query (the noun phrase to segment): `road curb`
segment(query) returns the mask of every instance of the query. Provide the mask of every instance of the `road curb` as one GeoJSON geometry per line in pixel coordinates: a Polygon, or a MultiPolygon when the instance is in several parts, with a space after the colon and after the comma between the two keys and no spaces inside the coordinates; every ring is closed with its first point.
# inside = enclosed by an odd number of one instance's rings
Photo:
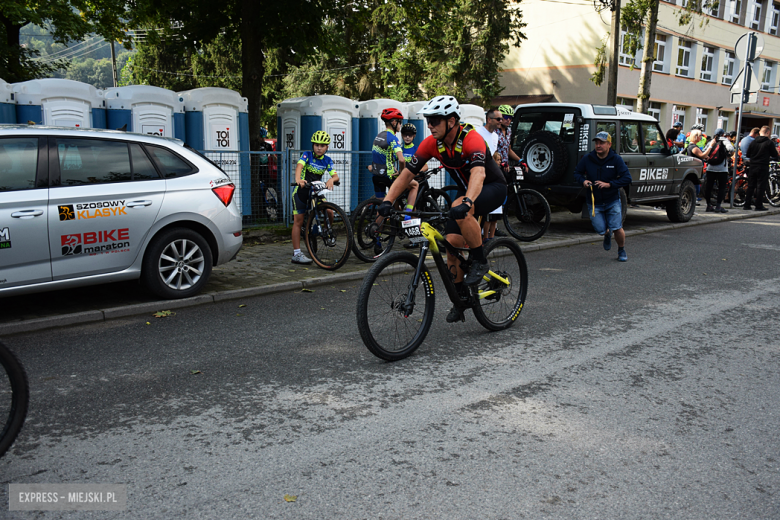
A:
{"type": "MultiPolygon", "coordinates": [[[[51,328],[104,321],[113,319],[158,311],[164,309],[174,309],[238,299],[298,290],[349,281],[362,280],[368,271],[367,269],[348,273],[337,273],[296,282],[286,282],[262,286],[208,293],[180,300],[165,300],[62,315],[28,320],[0,325],[0,335],[16,334],[51,328]]],[[[625,232],[627,236],[632,236],[679,229],[687,227],[711,224],[727,221],[739,220],[778,214],[780,210],[775,209],[767,212],[734,213],[716,219],[663,225],[649,229],[642,228],[625,232]]],[[[592,237],[585,237],[564,239],[543,244],[520,244],[521,250],[525,253],[591,243],[596,239],[592,237]]],[[[427,263],[432,268],[433,261],[427,263]]]]}

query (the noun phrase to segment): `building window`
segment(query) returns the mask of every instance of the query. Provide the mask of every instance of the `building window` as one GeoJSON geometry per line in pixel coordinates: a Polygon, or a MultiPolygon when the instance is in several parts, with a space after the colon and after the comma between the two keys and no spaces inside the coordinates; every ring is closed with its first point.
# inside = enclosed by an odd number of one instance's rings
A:
{"type": "Polygon", "coordinates": [[[774,123],[772,133],[776,135],[780,135],[780,123],[774,123]]]}
{"type": "Polygon", "coordinates": [[[696,123],[702,125],[706,131],[708,119],[708,110],[700,108],[696,108],[696,123]]]}
{"type": "Polygon", "coordinates": [[[765,91],[771,91],[773,86],[775,73],[775,69],[776,63],[769,61],[764,61],[764,67],[762,73],[761,85],[760,90],[765,91]]]}
{"type": "Polygon", "coordinates": [[[634,111],[634,100],[629,98],[617,97],[616,102],[617,105],[630,111],[634,111]]]}
{"type": "Polygon", "coordinates": [[[723,131],[728,131],[729,119],[728,113],[723,112],[719,110],[718,121],[718,128],[721,128],[725,130],[723,131]]]}
{"type": "Polygon", "coordinates": [[[662,34],[657,34],[655,43],[654,48],[654,54],[655,60],[653,64],[653,71],[658,72],[666,72],[665,62],[666,62],[666,51],[667,36],[662,34]]]}
{"type": "Polygon", "coordinates": [[[716,49],[712,47],[704,46],[702,54],[701,68],[700,79],[706,81],[714,81],[714,63],[716,63],[716,49]]]}
{"type": "Polygon", "coordinates": [[[753,0],[749,5],[750,23],[750,28],[756,30],[760,30],[761,20],[761,5],[760,1],[753,0]]]}
{"type": "Polygon", "coordinates": [[[685,111],[686,107],[681,106],[673,105],[673,124],[679,121],[682,125],[684,131],[686,127],[685,120],[685,111]]]}
{"type": "Polygon", "coordinates": [[[691,69],[691,56],[692,42],[681,40],[678,47],[678,54],[676,71],[676,75],[684,77],[690,77],[691,69]]]}
{"type": "Polygon", "coordinates": [[[727,7],[728,9],[727,13],[727,17],[728,21],[739,24],[740,22],[740,15],[742,7],[742,0],[728,0],[727,7]]]}
{"type": "Polygon", "coordinates": [[[769,10],[768,25],[768,33],[777,37],[778,33],[778,27],[780,24],[780,8],[777,4],[773,4],[769,10]]]}
{"type": "Polygon", "coordinates": [[[702,9],[704,13],[714,17],[718,17],[719,13],[719,9],[721,2],[717,0],[704,0],[702,3],[702,9]]]}
{"type": "Polygon", "coordinates": [[[676,0],[676,5],[686,8],[688,5],[688,0],[676,0]]]}
{"type": "Polygon", "coordinates": [[[648,115],[655,118],[656,120],[660,122],[661,114],[661,104],[657,102],[650,102],[648,109],[648,115]]]}
{"type": "Polygon", "coordinates": [[[629,54],[631,45],[637,42],[637,35],[629,33],[622,27],[620,37],[619,60],[619,65],[636,66],[636,55],[629,54]]]}
{"type": "Polygon", "coordinates": [[[724,65],[722,79],[722,83],[725,85],[730,85],[734,82],[735,58],[735,54],[727,50],[725,53],[724,65]]]}

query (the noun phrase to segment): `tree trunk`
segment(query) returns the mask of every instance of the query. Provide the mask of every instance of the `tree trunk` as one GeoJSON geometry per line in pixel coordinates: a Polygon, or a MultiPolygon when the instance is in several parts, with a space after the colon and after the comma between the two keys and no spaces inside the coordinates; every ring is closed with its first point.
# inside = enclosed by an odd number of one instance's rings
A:
{"type": "Polygon", "coordinates": [[[262,3],[254,0],[241,0],[241,12],[242,16],[241,27],[242,67],[242,95],[248,99],[248,114],[250,141],[250,151],[264,150],[264,143],[261,135],[263,99],[262,95],[265,57],[263,52],[264,46],[262,34],[255,28],[262,25],[259,21],[262,14],[262,3]]]}
{"type": "Polygon", "coordinates": [[[9,61],[7,65],[7,69],[10,75],[3,79],[9,83],[13,83],[23,81],[29,79],[26,75],[20,61],[21,57],[20,38],[20,33],[21,29],[27,22],[22,25],[13,24],[9,19],[4,16],[0,15],[0,23],[4,25],[6,36],[6,43],[7,49],[11,51],[8,55],[9,61]]]}
{"type": "Polygon", "coordinates": [[[648,16],[645,28],[645,37],[644,52],[642,61],[639,85],[638,89],[637,112],[648,114],[653,64],[655,60],[655,46],[656,30],[658,18],[659,0],[655,0],[652,4],[648,16]]]}
{"type": "Polygon", "coordinates": [[[609,53],[608,68],[608,74],[607,105],[616,105],[617,103],[618,62],[620,41],[620,0],[614,0],[615,7],[612,12],[611,35],[611,48],[609,53]]]}

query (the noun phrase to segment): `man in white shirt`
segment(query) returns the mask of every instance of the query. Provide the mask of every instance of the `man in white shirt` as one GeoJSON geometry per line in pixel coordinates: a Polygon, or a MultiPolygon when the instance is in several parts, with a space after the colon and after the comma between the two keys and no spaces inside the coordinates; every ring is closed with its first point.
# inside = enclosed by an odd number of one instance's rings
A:
{"type": "MultiPolygon", "coordinates": [[[[477,128],[478,133],[482,136],[487,144],[488,150],[499,164],[501,160],[497,150],[498,142],[498,134],[495,133],[499,126],[502,119],[502,114],[497,109],[493,108],[487,111],[486,116],[486,123],[483,127],[477,128]]],[[[497,222],[502,216],[502,205],[489,214],[483,223],[483,243],[493,238],[496,231],[497,222]]]]}
{"type": "Polygon", "coordinates": [[[496,109],[489,109],[486,114],[486,122],[484,126],[477,129],[478,133],[484,138],[488,146],[489,151],[495,156],[496,151],[497,153],[498,136],[495,132],[499,127],[502,117],[501,113],[496,109]]]}

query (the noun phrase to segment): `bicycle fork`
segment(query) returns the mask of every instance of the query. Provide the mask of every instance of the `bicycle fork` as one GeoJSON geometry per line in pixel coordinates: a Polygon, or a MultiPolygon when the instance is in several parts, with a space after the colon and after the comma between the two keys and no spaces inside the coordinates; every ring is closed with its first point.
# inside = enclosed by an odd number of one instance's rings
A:
{"type": "Polygon", "coordinates": [[[426,256],[429,249],[428,244],[423,244],[420,251],[419,260],[405,301],[403,305],[404,317],[407,318],[411,315],[414,309],[416,291],[419,285],[423,270],[426,256]]]}

